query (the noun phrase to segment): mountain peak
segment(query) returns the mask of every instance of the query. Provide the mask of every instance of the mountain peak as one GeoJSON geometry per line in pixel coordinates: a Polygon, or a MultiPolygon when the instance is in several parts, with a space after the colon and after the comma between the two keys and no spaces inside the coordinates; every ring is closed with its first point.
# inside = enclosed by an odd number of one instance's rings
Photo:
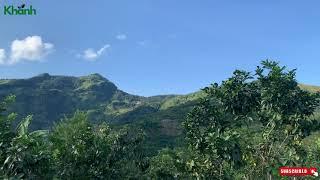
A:
{"type": "Polygon", "coordinates": [[[31,78],[38,78],[45,79],[51,77],[51,75],[47,73],[43,73],[39,74],[31,78]]]}
{"type": "Polygon", "coordinates": [[[103,76],[98,73],[94,73],[87,76],[94,77],[105,78],[103,76]]]}
{"type": "Polygon", "coordinates": [[[84,79],[89,79],[95,81],[108,81],[106,78],[101,75],[97,73],[93,73],[95,74],[91,74],[86,76],[81,77],[84,79]]]}
{"type": "Polygon", "coordinates": [[[90,89],[92,88],[97,89],[97,88],[101,90],[103,89],[106,90],[116,90],[117,88],[113,83],[101,75],[97,73],[94,73],[89,75],[80,77],[79,80],[80,84],[78,85],[79,89],[85,89],[85,90],[89,88],[90,89]]]}
{"type": "Polygon", "coordinates": [[[39,77],[47,77],[51,75],[48,73],[42,73],[36,76],[39,77]]]}
{"type": "Polygon", "coordinates": [[[40,74],[31,78],[30,79],[30,80],[37,81],[41,81],[46,80],[51,78],[51,76],[47,73],[43,73],[41,74],[40,74]]]}

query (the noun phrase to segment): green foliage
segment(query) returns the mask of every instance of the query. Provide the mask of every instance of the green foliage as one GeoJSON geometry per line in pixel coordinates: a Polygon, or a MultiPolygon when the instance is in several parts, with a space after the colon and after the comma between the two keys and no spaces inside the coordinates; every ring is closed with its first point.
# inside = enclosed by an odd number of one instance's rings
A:
{"type": "Polygon", "coordinates": [[[5,177],[5,175],[2,165],[5,161],[7,156],[7,150],[10,146],[10,144],[13,138],[14,138],[14,134],[11,130],[11,126],[12,122],[15,118],[15,114],[11,114],[7,116],[5,113],[9,103],[10,105],[14,100],[15,98],[16,97],[11,95],[4,99],[4,101],[0,102],[0,169],[0,177],[5,177]]]}
{"type": "Polygon", "coordinates": [[[199,157],[202,158],[209,168],[204,172],[196,169],[196,173],[202,178],[209,178],[213,177],[226,178],[234,176],[242,171],[242,178],[247,178],[272,176],[278,173],[273,171],[280,166],[297,166],[305,165],[305,161],[304,157],[306,152],[301,143],[304,138],[308,136],[316,123],[309,119],[319,105],[319,94],[314,94],[300,89],[295,79],[295,70],[289,71],[285,71],[285,67],[280,67],[277,62],[269,61],[263,61],[261,68],[257,67],[254,77],[248,72],[236,70],[232,77],[225,81],[219,86],[215,84],[210,87],[203,89],[207,96],[201,100],[200,104],[190,113],[187,120],[184,125],[186,129],[188,142],[190,146],[199,157]],[[255,129],[255,132],[249,129],[255,129]],[[248,134],[246,131],[252,131],[248,134]]]}
{"type": "Polygon", "coordinates": [[[54,127],[52,132],[49,138],[52,145],[53,158],[56,165],[56,169],[58,177],[63,178],[61,177],[69,178],[76,177],[89,178],[87,173],[90,168],[90,165],[94,162],[93,156],[94,152],[92,152],[94,137],[91,126],[87,120],[85,113],[76,112],[74,116],[70,119],[66,119],[54,127]]]}
{"type": "Polygon", "coordinates": [[[1,116],[0,119],[1,123],[0,136],[1,134],[0,143],[1,147],[0,152],[0,158],[1,170],[0,174],[3,178],[8,177],[22,178],[26,179],[43,178],[47,178],[50,173],[50,153],[48,150],[48,145],[45,139],[48,131],[39,131],[29,132],[28,128],[32,118],[32,116],[29,116],[23,119],[17,127],[16,131],[12,132],[12,122],[15,116],[13,113],[5,117],[2,113],[6,110],[8,104],[14,100],[14,96],[10,96],[1,103],[1,116]]]}
{"type": "Polygon", "coordinates": [[[56,125],[48,137],[48,131],[37,131],[29,132],[28,129],[33,117],[29,115],[20,122],[15,131],[12,130],[12,124],[15,114],[5,115],[4,113],[8,105],[15,97],[11,96],[1,103],[1,114],[0,118],[1,126],[0,133],[1,137],[0,142],[1,147],[0,156],[0,178],[29,179],[108,179],[136,179],[142,176],[147,169],[149,164],[144,154],[142,143],[144,136],[144,132],[126,127],[114,132],[108,125],[104,123],[98,126],[94,126],[88,121],[87,114],[82,112],[76,112],[72,118],[66,118],[56,125]]]}
{"type": "Polygon", "coordinates": [[[55,162],[57,175],[58,178],[67,179],[93,179],[113,179],[138,177],[139,173],[143,170],[143,163],[142,165],[143,154],[140,149],[140,145],[143,138],[143,134],[134,132],[127,129],[122,129],[118,132],[112,132],[108,125],[104,124],[94,128],[89,122],[85,113],[81,112],[76,112],[72,118],[66,119],[55,126],[50,136],[50,141],[52,145],[53,158],[55,162]]]}
{"type": "Polygon", "coordinates": [[[6,115],[4,114],[7,108],[8,104],[12,103],[14,101],[15,97],[13,96],[8,96],[4,101],[0,103],[0,161],[3,162],[5,161],[6,154],[6,150],[10,145],[10,143],[14,137],[14,133],[11,130],[11,126],[12,122],[15,118],[16,115],[12,113],[13,114],[6,115]]]}
{"type": "Polygon", "coordinates": [[[172,150],[167,148],[166,148],[162,150],[158,153],[159,154],[152,158],[150,162],[150,166],[148,171],[147,176],[148,177],[152,179],[195,179],[197,176],[197,174],[192,174],[195,167],[195,163],[199,166],[203,165],[203,162],[199,161],[200,162],[195,162],[194,159],[193,153],[188,149],[184,148],[180,148],[172,150]]]}
{"type": "Polygon", "coordinates": [[[156,156],[152,158],[150,167],[149,172],[149,176],[155,179],[157,178],[164,179],[174,179],[178,177],[179,177],[180,173],[179,169],[177,168],[179,163],[176,156],[175,152],[168,149],[164,149],[156,156]]]}

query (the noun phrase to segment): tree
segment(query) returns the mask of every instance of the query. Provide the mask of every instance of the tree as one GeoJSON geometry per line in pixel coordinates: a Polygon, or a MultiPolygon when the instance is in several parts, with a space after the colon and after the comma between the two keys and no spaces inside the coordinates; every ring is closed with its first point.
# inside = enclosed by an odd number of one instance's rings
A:
{"type": "Polygon", "coordinates": [[[56,175],[60,178],[64,178],[68,179],[70,178],[77,177],[81,179],[85,178],[87,179],[91,177],[89,173],[90,167],[94,162],[94,135],[92,129],[93,128],[89,123],[85,114],[80,112],[76,112],[73,117],[69,119],[65,119],[60,123],[55,126],[50,134],[49,138],[51,145],[51,149],[53,156],[55,167],[56,175]]]}
{"type": "Polygon", "coordinates": [[[148,176],[154,179],[173,179],[180,178],[183,174],[183,170],[179,169],[180,161],[181,163],[180,158],[177,153],[178,152],[173,150],[167,149],[162,149],[157,156],[155,156],[151,159],[150,166],[148,174],[148,176]]]}
{"type": "Polygon", "coordinates": [[[309,119],[319,105],[319,94],[313,94],[300,89],[295,78],[295,70],[286,71],[286,67],[281,67],[278,63],[271,61],[262,61],[262,67],[257,67],[256,71],[254,75],[248,72],[236,70],[230,79],[223,81],[221,85],[215,84],[203,90],[207,95],[189,114],[184,126],[186,130],[187,140],[191,148],[197,156],[196,160],[201,160],[202,167],[195,165],[194,172],[199,178],[213,178],[224,179],[241,176],[241,178],[266,177],[270,178],[276,175],[278,166],[294,166],[305,164],[303,156],[306,152],[301,145],[302,139],[309,135],[314,126],[315,122],[309,119]]]}
{"type": "MultiPolygon", "coordinates": [[[[50,172],[50,154],[47,148],[48,147],[46,139],[47,131],[37,131],[29,132],[28,129],[30,123],[32,119],[32,116],[29,116],[22,120],[18,126],[17,125],[16,131],[12,131],[12,123],[15,118],[15,114],[11,114],[7,116],[1,114],[0,120],[1,124],[0,135],[0,145],[1,149],[0,154],[1,171],[0,175],[4,177],[11,177],[29,179],[40,178],[42,179],[49,178],[50,172]]],[[[8,96],[5,100],[1,105],[1,112],[6,111],[7,105],[14,101],[14,96],[8,96]]]]}
{"type": "Polygon", "coordinates": [[[95,127],[89,123],[86,113],[80,112],[76,112],[73,117],[69,119],[67,118],[55,126],[50,136],[51,146],[56,167],[56,174],[58,178],[67,179],[108,179],[131,178],[136,178],[140,175],[143,164],[141,164],[143,157],[140,147],[143,139],[143,134],[127,128],[124,128],[116,132],[111,130],[107,124],[102,124],[96,127],[95,127]]]}
{"type": "Polygon", "coordinates": [[[7,155],[6,154],[7,150],[9,147],[12,140],[14,136],[14,132],[11,131],[12,126],[11,128],[12,123],[16,116],[14,113],[12,113],[8,115],[5,114],[8,106],[10,104],[15,100],[15,96],[9,96],[5,98],[3,102],[0,103],[0,161],[2,165],[5,160],[7,155]]]}

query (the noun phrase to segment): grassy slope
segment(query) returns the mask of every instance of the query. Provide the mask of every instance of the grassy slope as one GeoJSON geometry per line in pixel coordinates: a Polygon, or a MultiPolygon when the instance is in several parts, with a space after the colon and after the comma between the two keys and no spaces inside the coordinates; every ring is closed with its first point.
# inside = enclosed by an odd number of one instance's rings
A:
{"type": "Polygon", "coordinates": [[[303,89],[311,92],[320,92],[320,86],[314,86],[302,84],[298,85],[303,89]]]}

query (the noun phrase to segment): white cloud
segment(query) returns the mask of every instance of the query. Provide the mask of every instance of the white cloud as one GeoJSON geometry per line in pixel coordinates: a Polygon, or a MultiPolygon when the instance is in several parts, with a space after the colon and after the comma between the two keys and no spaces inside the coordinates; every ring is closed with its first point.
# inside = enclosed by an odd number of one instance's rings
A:
{"type": "Polygon", "coordinates": [[[6,54],[4,49],[0,49],[0,65],[5,64],[6,54]]]}
{"type": "Polygon", "coordinates": [[[104,54],[107,49],[111,47],[109,44],[104,45],[103,47],[96,51],[94,49],[90,48],[85,50],[82,54],[78,55],[78,56],[90,61],[94,61],[102,55],[104,54]]]}
{"type": "Polygon", "coordinates": [[[115,37],[119,40],[126,40],[127,38],[128,37],[124,34],[120,34],[115,37]]]}
{"type": "Polygon", "coordinates": [[[43,42],[41,37],[39,36],[30,36],[22,40],[14,40],[11,45],[11,54],[9,62],[10,64],[14,64],[20,62],[21,60],[32,61],[39,61],[53,51],[54,45],[50,43],[45,43],[43,42]]]}
{"type": "Polygon", "coordinates": [[[24,39],[20,40],[14,40],[11,44],[10,55],[7,59],[6,53],[4,49],[0,49],[0,65],[12,65],[18,63],[22,61],[40,61],[53,51],[54,47],[54,45],[50,43],[45,43],[43,42],[41,37],[39,36],[29,36],[24,39]]]}

